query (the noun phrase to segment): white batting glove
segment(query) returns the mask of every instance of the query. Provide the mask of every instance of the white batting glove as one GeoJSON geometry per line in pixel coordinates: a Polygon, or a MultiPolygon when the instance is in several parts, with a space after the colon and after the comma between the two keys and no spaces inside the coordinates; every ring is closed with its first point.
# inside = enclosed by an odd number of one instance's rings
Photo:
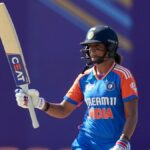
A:
{"type": "Polygon", "coordinates": [[[111,150],[130,150],[130,143],[127,141],[123,139],[119,139],[116,143],[115,146],[110,149],[111,150]]]}
{"type": "Polygon", "coordinates": [[[45,104],[45,100],[43,98],[39,97],[39,92],[37,90],[33,89],[29,89],[27,93],[24,93],[22,89],[16,89],[15,92],[16,92],[15,97],[16,95],[16,99],[18,106],[19,106],[23,108],[28,108],[28,101],[30,98],[32,102],[34,107],[37,108],[41,110],[44,108],[45,104]]]}

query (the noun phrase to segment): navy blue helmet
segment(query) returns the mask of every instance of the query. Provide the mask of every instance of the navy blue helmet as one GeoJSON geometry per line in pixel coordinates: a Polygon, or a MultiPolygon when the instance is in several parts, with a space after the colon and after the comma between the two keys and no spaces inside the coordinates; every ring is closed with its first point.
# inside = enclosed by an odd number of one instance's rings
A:
{"type": "Polygon", "coordinates": [[[113,29],[107,26],[103,26],[99,25],[99,26],[92,27],[87,33],[85,41],[80,43],[81,45],[86,46],[89,44],[94,43],[101,43],[105,44],[107,49],[109,50],[116,51],[118,47],[118,39],[117,35],[113,29]]]}

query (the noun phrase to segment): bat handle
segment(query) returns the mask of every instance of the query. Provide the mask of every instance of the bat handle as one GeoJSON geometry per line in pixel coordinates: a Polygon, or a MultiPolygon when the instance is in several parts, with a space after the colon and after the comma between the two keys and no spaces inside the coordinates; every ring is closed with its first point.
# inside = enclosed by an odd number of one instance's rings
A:
{"type": "MultiPolygon", "coordinates": [[[[38,128],[39,126],[39,122],[38,122],[36,114],[34,108],[31,98],[32,97],[29,97],[28,102],[28,108],[32,123],[33,127],[34,128],[38,128]]],[[[27,93],[28,89],[28,84],[20,86],[25,93],[27,93]]]]}
{"type": "Polygon", "coordinates": [[[29,98],[28,107],[30,115],[32,122],[33,128],[38,128],[39,126],[39,125],[36,115],[33,104],[30,96],[29,98]]]}

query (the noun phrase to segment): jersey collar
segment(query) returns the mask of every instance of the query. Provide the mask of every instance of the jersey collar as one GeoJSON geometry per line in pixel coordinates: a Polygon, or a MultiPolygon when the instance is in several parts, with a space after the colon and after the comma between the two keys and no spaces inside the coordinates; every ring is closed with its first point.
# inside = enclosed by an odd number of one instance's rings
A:
{"type": "Polygon", "coordinates": [[[105,78],[109,73],[110,72],[112,71],[116,64],[114,61],[113,63],[107,72],[103,75],[101,77],[97,75],[96,68],[96,66],[93,67],[93,73],[97,80],[101,80],[105,78]]]}

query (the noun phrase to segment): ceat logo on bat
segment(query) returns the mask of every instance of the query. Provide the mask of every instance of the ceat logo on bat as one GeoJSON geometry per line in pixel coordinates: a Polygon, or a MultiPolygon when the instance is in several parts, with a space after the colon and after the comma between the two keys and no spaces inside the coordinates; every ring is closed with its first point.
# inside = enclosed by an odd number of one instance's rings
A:
{"type": "Polygon", "coordinates": [[[27,74],[24,67],[22,60],[20,55],[8,55],[8,57],[11,68],[15,81],[17,85],[20,85],[25,84],[29,82],[28,79],[27,74]]]}

